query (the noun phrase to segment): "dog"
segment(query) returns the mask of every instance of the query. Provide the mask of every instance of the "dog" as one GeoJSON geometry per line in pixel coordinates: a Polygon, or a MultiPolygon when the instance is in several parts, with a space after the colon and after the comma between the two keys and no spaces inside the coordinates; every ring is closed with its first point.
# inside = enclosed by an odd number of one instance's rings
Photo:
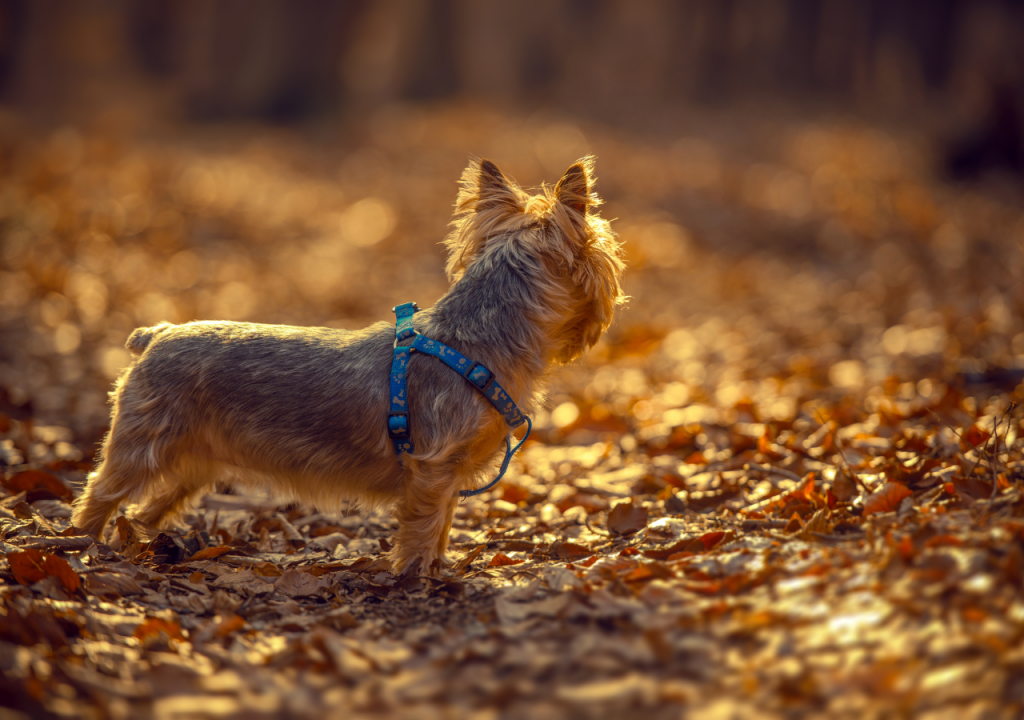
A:
{"type": "MultiPolygon", "coordinates": [[[[98,539],[121,502],[138,503],[137,518],[152,525],[166,524],[202,492],[222,482],[261,487],[325,510],[339,509],[343,500],[392,508],[399,522],[389,558],[396,573],[433,572],[444,562],[457,497],[492,472],[508,434],[504,418],[471,384],[434,358],[412,353],[407,369],[408,413],[416,449],[396,456],[389,432],[389,372],[396,343],[394,323],[381,322],[357,331],[230,322],[200,321],[135,329],[126,344],[134,359],[112,389],[112,424],[100,448],[99,461],[73,511],[73,525],[98,539]]],[[[473,160],[462,175],[447,245],[450,288],[433,306],[414,315],[416,330],[485,365],[527,416],[542,402],[544,380],[554,366],[571,362],[596,343],[612,321],[615,308],[626,300],[619,282],[624,268],[620,243],[596,209],[601,201],[594,191],[592,155],[572,164],[556,184],[530,196],[488,160],[473,160]]]]}

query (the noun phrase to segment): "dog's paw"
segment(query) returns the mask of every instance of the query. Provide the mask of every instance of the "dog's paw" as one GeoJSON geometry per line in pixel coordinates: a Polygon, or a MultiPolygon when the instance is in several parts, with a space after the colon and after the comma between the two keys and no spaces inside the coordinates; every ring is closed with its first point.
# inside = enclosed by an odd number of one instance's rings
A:
{"type": "Polygon", "coordinates": [[[393,560],[394,573],[396,576],[405,577],[417,576],[421,574],[421,568],[424,567],[423,559],[417,556],[403,562],[402,561],[394,562],[393,560]]]}
{"type": "Polygon", "coordinates": [[[438,576],[455,563],[446,557],[438,557],[432,554],[419,552],[410,554],[409,556],[404,557],[397,547],[392,553],[391,558],[393,573],[397,576],[405,577],[421,575],[438,576]]]}
{"type": "Polygon", "coordinates": [[[406,553],[402,551],[401,546],[397,546],[390,552],[390,558],[393,570],[391,571],[397,576],[406,577],[424,574],[428,571],[434,559],[432,556],[422,552],[414,551],[406,553]]]}

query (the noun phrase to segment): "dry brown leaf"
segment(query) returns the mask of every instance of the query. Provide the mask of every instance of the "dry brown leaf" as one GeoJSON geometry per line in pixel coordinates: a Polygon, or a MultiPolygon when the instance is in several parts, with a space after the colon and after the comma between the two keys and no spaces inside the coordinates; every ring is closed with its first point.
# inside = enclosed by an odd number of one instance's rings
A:
{"type": "Polygon", "coordinates": [[[523,559],[513,559],[501,552],[496,553],[486,567],[501,567],[521,564],[526,561],[523,559]]]}
{"type": "Polygon", "coordinates": [[[837,471],[831,487],[832,492],[839,501],[844,502],[851,502],[858,494],[857,483],[844,471],[837,471]]]}
{"type": "Polygon", "coordinates": [[[81,586],[81,579],[64,558],[56,555],[47,554],[35,549],[29,549],[24,551],[8,553],[6,556],[12,572],[20,584],[28,585],[53,576],[68,593],[74,593],[81,586]]]}
{"type": "Polygon", "coordinates": [[[159,637],[161,635],[165,636],[169,639],[180,640],[185,640],[180,625],[176,622],[160,618],[148,618],[134,630],[133,636],[144,643],[153,638],[159,637]]]}
{"type": "Polygon", "coordinates": [[[289,569],[284,571],[274,585],[277,590],[292,598],[315,595],[323,586],[323,581],[309,573],[294,569],[289,569]]]}
{"type": "Polygon", "coordinates": [[[644,507],[631,500],[617,504],[609,511],[607,523],[608,529],[613,535],[630,535],[646,527],[648,516],[648,512],[644,507]]]}
{"type": "Polygon", "coordinates": [[[868,496],[865,501],[863,515],[867,516],[872,514],[896,511],[904,499],[912,496],[912,492],[904,485],[899,483],[887,482],[880,489],[868,496]]]}
{"type": "Polygon", "coordinates": [[[134,595],[142,595],[147,592],[135,579],[122,573],[102,572],[88,574],[85,579],[86,590],[89,594],[106,597],[122,597],[134,595]]]}
{"type": "Polygon", "coordinates": [[[282,576],[282,570],[276,564],[269,562],[261,562],[254,565],[252,569],[258,575],[264,577],[278,577],[282,576]]]}
{"type": "Polygon", "coordinates": [[[244,618],[234,614],[227,614],[218,621],[215,626],[214,633],[215,637],[223,638],[233,634],[243,629],[246,625],[244,618]]]}
{"type": "Polygon", "coordinates": [[[189,561],[195,561],[216,558],[232,551],[232,547],[222,545],[220,546],[213,546],[201,549],[189,557],[189,561]]]}
{"type": "Polygon", "coordinates": [[[560,542],[552,547],[551,552],[561,559],[568,562],[575,562],[593,556],[594,552],[589,548],[578,543],[566,542],[560,542]]]}
{"type": "Polygon", "coordinates": [[[68,503],[74,499],[73,493],[61,479],[50,473],[39,469],[31,469],[17,473],[2,481],[2,485],[13,493],[38,491],[42,490],[68,503]]]}

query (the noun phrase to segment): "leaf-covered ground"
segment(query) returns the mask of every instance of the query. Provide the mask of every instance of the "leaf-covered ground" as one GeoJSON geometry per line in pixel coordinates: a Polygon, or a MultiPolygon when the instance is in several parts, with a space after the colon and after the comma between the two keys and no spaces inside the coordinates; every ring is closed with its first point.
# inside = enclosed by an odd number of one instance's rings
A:
{"type": "Polygon", "coordinates": [[[1019,439],[1024,372],[1024,223],[1020,190],[995,179],[973,187],[948,186],[931,175],[927,145],[918,137],[837,120],[812,123],[765,113],[670,117],[642,133],[538,115],[522,117],[454,104],[431,109],[389,108],[363,123],[294,133],[246,126],[184,131],[113,114],[93,123],[42,131],[13,114],[0,119],[0,643],[1,705],[30,717],[680,717],[1018,717],[1024,707],[1024,441],[1019,439]],[[218,318],[355,327],[383,318],[400,301],[433,302],[446,288],[440,247],[460,171],[470,153],[491,158],[525,185],[551,180],[587,150],[598,154],[599,191],[628,252],[628,304],[610,333],[580,364],[556,374],[535,434],[494,492],[461,503],[453,529],[454,567],[439,577],[395,578],[382,556],[396,525],[386,514],[327,514],[265,498],[210,494],[177,530],[157,530],[122,516],[101,545],[74,534],[67,521],[106,420],[106,391],[128,358],[122,344],[133,327],[163,320],[218,318]]]}

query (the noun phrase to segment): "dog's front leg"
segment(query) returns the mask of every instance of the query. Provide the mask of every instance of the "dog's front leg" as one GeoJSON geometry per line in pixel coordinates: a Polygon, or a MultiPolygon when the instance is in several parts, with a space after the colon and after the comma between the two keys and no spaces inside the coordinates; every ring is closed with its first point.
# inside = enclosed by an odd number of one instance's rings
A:
{"type": "Polygon", "coordinates": [[[443,562],[448,540],[448,536],[457,503],[456,491],[457,483],[451,471],[416,465],[406,470],[407,483],[405,495],[396,508],[396,516],[399,522],[399,526],[390,555],[395,573],[410,574],[431,572],[435,559],[443,562]]]}
{"type": "Polygon", "coordinates": [[[444,523],[443,528],[437,540],[436,556],[440,561],[441,566],[449,565],[451,561],[447,560],[447,552],[450,536],[450,532],[455,512],[458,506],[459,501],[458,496],[453,496],[448,502],[445,508],[444,523]]]}

